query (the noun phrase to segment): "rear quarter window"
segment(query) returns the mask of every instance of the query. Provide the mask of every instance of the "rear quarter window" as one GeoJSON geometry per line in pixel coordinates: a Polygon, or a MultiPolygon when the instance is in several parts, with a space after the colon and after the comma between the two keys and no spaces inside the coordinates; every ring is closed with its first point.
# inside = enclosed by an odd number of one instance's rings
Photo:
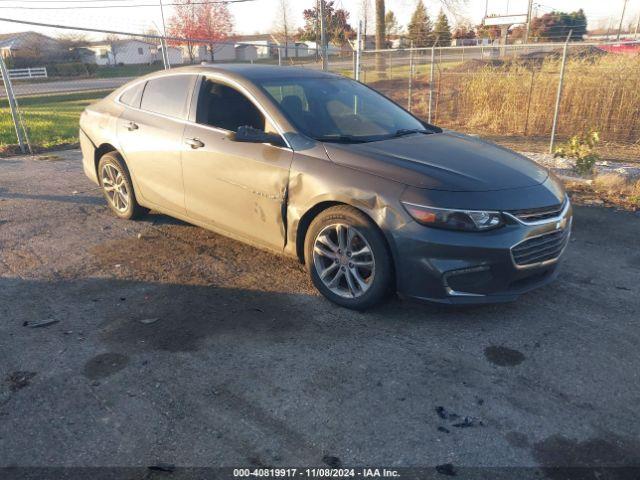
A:
{"type": "Polygon", "coordinates": [[[124,104],[132,107],[139,108],[143,92],[146,82],[142,82],[129,88],[124,91],[119,98],[120,102],[124,104]]]}
{"type": "Polygon", "coordinates": [[[147,83],[142,96],[141,109],[177,118],[186,118],[187,106],[195,76],[193,75],[172,75],[149,80],[147,83]]]}

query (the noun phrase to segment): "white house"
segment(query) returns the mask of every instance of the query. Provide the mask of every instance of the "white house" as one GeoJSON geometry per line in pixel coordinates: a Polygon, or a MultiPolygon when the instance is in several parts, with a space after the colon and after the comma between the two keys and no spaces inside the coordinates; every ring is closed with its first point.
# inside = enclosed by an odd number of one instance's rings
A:
{"type": "Polygon", "coordinates": [[[155,44],[135,39],[123,39],[109,42],[108,40],[93,42],[83,47],[83,61],[94,63],[101,65],[136,64],[150,64],[158,61],[162,61],[162,56],[155,44]]]}
{"type": "MultiPolygon", "coordinates": [[[[327,43],[327,55],[338,55],[342,53],[349,52],[353,51],[353,46],[347,44],[344,48],[339,45],[331,43],[327,43]]],[[[310,41],[305,42],[308,49],[309,55],[315,55],[316,49],[320,54],[320,44],[310,41]]]]}
{"type": "MultiPolygon", "coordinates": [[[[182,49],[178,47],[168,46],[167,51],[169,63],[171,65],[179,65],[184,62],[182,49]]],[[[162,44],[158,48],[158,56],[161,61],[162,58],[162,44]]]]}
{"type": "Polygon", "coordinates": [[[236,60],[241,61],[253,61],[258,59],[258,51],[256,46],[243,44],[241,45],[236,45],[235,50],[236,60]]]}
{"type": "Polygon", "coordinates": [[[184,63],[188,63],[192,61],[194,62],[192,63],[226,61],[232,61],[236,59],[235,45],[230,42],[214,42],[207,45],[193,45],[184,44],[180,45],[181,52],[184,63]]]}
{"type": "Polygon", "coordinates": [[[277,48],[280,43],[273,34],[261,34],[259,35],[245,35],[236,37],[235,40],[237,45],[251,45],[255,47],[258,58],[262,58],[277,57],[277,48]]]}

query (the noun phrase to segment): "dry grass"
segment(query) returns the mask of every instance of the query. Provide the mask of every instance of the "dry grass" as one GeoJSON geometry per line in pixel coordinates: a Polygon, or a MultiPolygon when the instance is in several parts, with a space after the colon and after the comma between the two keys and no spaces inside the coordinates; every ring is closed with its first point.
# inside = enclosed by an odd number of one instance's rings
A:
{"type": "Polygon", "coordinates": [[[639,205],[640,205],[640,179],[636,179],[630,180],[617,174],[604,174],[596,177],[593,182],[593,187],[596,192],[609,196],[622,196],[630,199],[639,205]]]}
{"type": "Polygon", "coordinates": [[[569,181],[564,185],[571,194],[572,202],[579,205],[599,205],[634,211],[640,211],[640,179],[628,179],[622,176],[615,174],[602,174],[594,178],[592,184],[586,184],[582,182],[577,183],[569,181]]]}
{"type": "MultiPolygon", "coordinates": [[[[436,76],[433,122],[442,126],[489,137],[548,137],[551,132],[561,62],[556,58],[548,58],[541,62],[510,62],[499,65],[475,62],[474,68],[441,69],[436,76]]],[[[574,135],[594,130],[600,132],[601,142],[597,152],[604,158],[613,159],[640,160],[640,56],[597,55],[585,57],[571,58],[567,61],[557,134],[558,141],[563,141],[574,135]]],[[[415,114],[426,117],[428,109],[428,84],[416,81],[412,101],[415,114]]],[[[407,85],[401,84],[397,90],[383,81],[372,84],[405,106],[407,102],[407,85]]]]}

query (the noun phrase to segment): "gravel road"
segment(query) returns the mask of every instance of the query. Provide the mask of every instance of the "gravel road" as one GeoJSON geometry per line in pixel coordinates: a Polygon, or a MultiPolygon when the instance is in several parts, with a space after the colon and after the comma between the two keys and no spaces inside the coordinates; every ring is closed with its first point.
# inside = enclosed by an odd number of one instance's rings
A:
{"type": "Polygon", "coordinates": [[[450,309],[396,300],[368,313],[356,313],[333,306],[314,292],[301,265],[155,213],[138,222],[119,221],[109,213],[98,190],[83,175],[77,150],[44,157],[0,159],[0,468],[35,466],[147,466],[163,462],[184,466],[340,465],[454,467],[529,467],[519,478],[637,478],[617,469],[599,477],[560,476],[552,467],[565,465],[594,467],[640,465],[640,321],[640,217],[631,213],[592,207],[576,207],[574,234],[557,282],[508,305],[450,309]]]}

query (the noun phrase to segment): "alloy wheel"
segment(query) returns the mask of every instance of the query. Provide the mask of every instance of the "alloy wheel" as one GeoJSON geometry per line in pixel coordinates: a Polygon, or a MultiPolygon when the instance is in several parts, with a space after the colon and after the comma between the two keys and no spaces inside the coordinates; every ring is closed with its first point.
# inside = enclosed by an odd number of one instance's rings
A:
{"type": "Polygon", "coordinates": [[[326,226],[316,237],[313,248],[313,263],[319,278],[332,293],[347,298],[358,298],[365,294],[372,285],[375,274],[375,259],[370,244],[362,233],[356,228],[346,224],[339,223],[326,226]]]}
{"type": "Polygon", "coordinates": [[[112,164],[107,163],[102,167],[101,176],[102,186],[111,205],[119,212],[126,212],[130,204],[130,194],[123,174],[112,164]]]}

